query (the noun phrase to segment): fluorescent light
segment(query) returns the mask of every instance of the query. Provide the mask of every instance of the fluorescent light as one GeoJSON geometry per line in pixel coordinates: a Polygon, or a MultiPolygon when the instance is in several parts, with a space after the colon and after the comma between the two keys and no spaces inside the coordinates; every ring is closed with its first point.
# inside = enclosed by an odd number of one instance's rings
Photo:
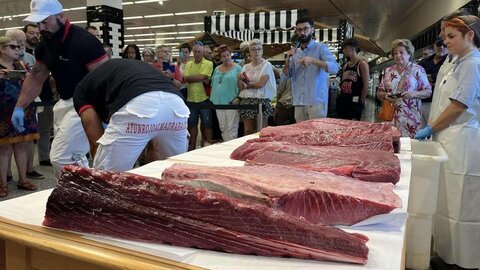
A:
{"type": "Polygon", "coordinates": [[[70,23],[76,24],[80,24],[87,23],[87,21],[85,20],[83,21],[73,21],[70,23]]]}
{"type": "Polygon", "coordinates": [[[134,37],[133,33],[132,35],[124,35],[124,39],[126,37],[134,37]]]}
{"type": "Polygon", "coordinates": [[[134,4],[134,2],[122,2],[122,5],[129,5],[134,4]]]}
{"type": "Polygon", "coordinates": [[[182,37],[176,37],[177,40],[184,39],[191,39],[196,37],[194,36],[184,36],[182,37]]]}
{"type": "Polygon", "coordinates": [[[158,0],[143,0],[141,1],[135,1],[135,4],[149,3],[154,2],[158,2],[158,0]]]}
{"type": "Polygon", "coordinates": [[[175,24],[168,24],[164,25],[156,25],[150,27],[152,28],[160,28],[171,27],[175,27],[175,24]]]}
{"type": "Polygon", "coordinates": [[[176,16],[183,15],[197,14],[201,14],[206,13],[208,12],[204,10],[203,11],[199,11],[183,12],[175,13],[176,16]]]}
{"type": "Polygon", "coordinates": [[[143,39],[137,39],[137,41],[153,41],[156,39],[152,38],[147,38],[143,39]]]}
{"type": "Polygon", "coordinates": [[[75,7],[69,9],[71,10],[82,10],[87,8],[84,6],[80,7],[75,7]]]}
{"type": "Polygon", "coordinates": [[[166,35],[175,34],[179,34],[176,32],[157,32],[156,35],[166,35]]]}
{"type": "Polygon", "coordinates": [[[125,17],[122,19],[126,20],[137,19],[141,19],[144,17],[142,16],[133,16],[129,17],[125,17]]]}
{"type": "Polygon", "coordinates": [[[176,38],[174,37],[167,37],[163,38],[156,38],[156,40],[173,40],[176,38]]]}
{"type": "Polygon", "coordinates": [[[157,14],[149,15],[145,15],[144,18],[150,18],[161,17],[172,16],[175,14],[171,13],[167,13],[163,14],[157,14]]]}
{"type": "Polygon", "coordinates": [[[170,45],[172,46],[179,45],[180,45],[180,43],[165,43],[162,45],[168,45],[166,46],[170,45]]]}
{"type": "Polygon", "coordinates": [[[199,30],[197,31],[183,31],[177,33],[179,34],[193,34],[198,33],[202,33],[204,32],[199,30]]]}
{"type": "Polygon", "coordinates": [[[137,27],[127,27],[126,30],[131,30],[144,29],[148,29],[151,27],[149,26],[141,26],[137,27]]]}
{"type": "Polygon", "coordinates": [[[201,22],[195,22],[193,23],[181,23],[176,25],[179,26],[185,26],[198,25],[202,25],[205,23],[201,22]]]}
{"type": "Polygon", "coordinates": [[[145,34],[137,34],[133,35],[136,37],[147,36],[153,36],[156,34],[152,33],[149,33],[145,34]]]}
{"type": "Polygon", "coordinates": [[[124,42],[134,42],[137,40],[133,39],[127,39],[129,40],[124,40],[124,42]]]}

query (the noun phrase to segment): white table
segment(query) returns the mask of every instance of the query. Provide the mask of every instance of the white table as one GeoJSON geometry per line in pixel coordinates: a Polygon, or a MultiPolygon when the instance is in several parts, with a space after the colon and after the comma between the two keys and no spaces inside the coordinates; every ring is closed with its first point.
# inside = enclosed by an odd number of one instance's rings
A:
{"type": "MultiPolygon", "coordinates": [[[[134,270],[136,258],[143,263],[144,257],[149,260],[150,266],[146,264],[143,269],[157,269],[173,269],[173,265],[182,269],[198,269],[193,266],[203,267],[209,269],[220,269],[224,270],[235,269],[300,269],[305,270],[312,269],[377,269],[381,270],[394,269],[404,269],[405,249],[405,228],[411,167],[411,153],[410,140],[402,137],[401,141],[402,147],[399,156],[402,170],[401,177],[394,190],[402,199],[403,207],[383,217],[389,220],[388,224],[380,224],[356,227],[341,227],[349,232],[359,232],[369,237],[367,244],[369,248],[369,257],[366,266],[307,260],[239,255],[188,248],[183,248],[159,244],[154,244],[81,234],[68,234],[72,235],[81,235],[87,246],[77,252],[81,252],[94,242],[100,244],[100,259],[96,258],[91,263],[100,265],[103,257],[102,248],[119,247],[122,255],[131,251],[139,255],[130,262],[134,270]],[[161,259],[156,265],[155,258],[161,259]],[[165,258],[168,263],[164,264],[165,258]],[[176,266],[175,262],[181,263],[176,266]]],[[[160,177],[163,169],[174,163],[183,162],[205,165],[226,166],[242,166],[243,162],[229,159],[230,153],[248,139],[258,136],[251,135],[228,142],[214,145],[176,156],[164,161],[158,161],[135,169],[130,172],[147,176],[160,177]]],[[[0,214],[4,223],[12,223],[6,225],[7,229],[11,225],[25,224],[26,227],[48,232],[54,235],[59,231],[40,227],[45,211],[45,205],[51,190],[46,190],[22,197],[0,202],[0,214]]],[[[106,266],[115,268],[121,266],[128,270],[130,264],[121,262],[121,255],[109,257],[111,261],[105,262],[106,266]]],[[[2,232],[0,232],[0,239],[8,239],[13,242],[17,240],[26,245],[30,244],[24,239],[12,239],[12,235],[2,237],[2,232]]],[[[46,242],[42,248],[48,249],[50,243],[46,242]]],[[[58,253],[62,253],[61,249],[54,249],[58,253]]],[[[82,260],[86,255],[75,259],[82,260]]],[[[69,254],[60,254],[66,256],[69,254]]]]}

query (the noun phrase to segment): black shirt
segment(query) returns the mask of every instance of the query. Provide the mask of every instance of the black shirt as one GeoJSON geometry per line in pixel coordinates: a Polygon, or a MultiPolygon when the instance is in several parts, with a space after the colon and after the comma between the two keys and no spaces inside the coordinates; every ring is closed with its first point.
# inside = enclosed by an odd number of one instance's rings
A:
{"type": "Polygon", "coordinates": [[[360,72],[359,66],[362,60],[358,60],[353,66],[350,66],[348,61],[345,65],[342,71],[341,81],[340,86],[341,94],[355,97],[356,96],[361,96],[363,87],[363,79],[360,72]]]}
{"type": "Polygon", "coordinates": [[[171,80],[165,76],[157,69],[151,65],[142,61],[125,59],[111,59],[88,74],[77,86],[73,99],[75,109],[79,114],[86,108],[93,107],[96,111],[103,122],[107,123],[112,115],[134,98],[144,93],[154,91],[160,91],[172,93],[181,96],[171,80]]]}
{"type": "Polygon", "coordinates": [[[432,55],[419,62],[419,65],[423,67],[424,68],[427,75],[430,75],[433,81],[431,82],[432,88],[432,93],[431,97],[422,100],[422,102],[431,102],[432,100],[434,90],[434,86],[436,81],[437,75],[441,66],[442,66],[447,56],[447,55],[443,56],[440,61],[436,64],[435,64],[434,60],[435,54],[432,55]]]}
{"type": "Polygon", "coordinates": [[[72,25],[68,20],[64,26],[55,34],[60,41],[57,54],[54,61],[48,61],[47,57],[48,45],[42,40],[35,50],[36,60],[44,64],[49,68],[56,83],[57,91],[61,99],[65,100],[72,98],[76,86],[88,72],[87,66],[108,57],[102,45],[98,39],[79,26],[72,25]]]}

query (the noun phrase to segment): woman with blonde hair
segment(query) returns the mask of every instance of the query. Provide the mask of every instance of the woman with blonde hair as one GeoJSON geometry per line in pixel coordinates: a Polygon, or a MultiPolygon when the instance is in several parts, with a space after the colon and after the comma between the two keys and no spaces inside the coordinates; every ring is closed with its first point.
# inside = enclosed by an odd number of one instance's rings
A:
{"type": "Polygon", "coordinates": [[[397,39],[392,44],[392,53],[395,64],[385,70],[385,74],[383,79],[378,86],[377,98],[380,100],[388,100],[394,104],[394,114],[393,123],[399,130],[402,136],[407,137],[413,137],[417,130],[421,129],[422,121],[421,99],[427,98],[431,96],[431,87],[424,69],[412,61],[412,57],[415,50],[409,39],[397,39]]]}
{"type": "Polygon", "coordinates": [[[25,109],[24,131],[20,132],[15,130],[12,124],[11,119],[13,112],[17,109],[15,105],[20,94],[21,86],[26,74],[26,70],[18,60],[20,55],[20,47],[15,40],[9,37],[0,37],[0,181],[0,197],[4,197],[8,196],[7,173],[10,159],[13,151],[18,171],[19,179],[17,186],[19,189],[32,190],[37,190],[36,186],[27,180],[26,171],[27,173],[27,152],[28,142],[39,138],[37,131],[35,112],[31,105],[25,109]]]}
{"type": "MultiPolygon", "coordinates": [[[[257,105],[262,104],[262,127],[266,126],[268,122],[268,117],[273,115],[273,109],[271,104],[271,100],[276,93],[276,83],[272,64],[263,58],[263,45],[261,41],[257,39],[252,39],[249,44],[250,58],[250,63],[246,64],[238,75],[237,85],[240,91],[239,96],[241,99],[240,105],[257,105]]],[[[258,110],[248,109],[241,109],[239,112],[240,117],[243,121],[244,125],[244,134],[246,135],[254,133],[257,131],[257,120],[258,110]]]]}

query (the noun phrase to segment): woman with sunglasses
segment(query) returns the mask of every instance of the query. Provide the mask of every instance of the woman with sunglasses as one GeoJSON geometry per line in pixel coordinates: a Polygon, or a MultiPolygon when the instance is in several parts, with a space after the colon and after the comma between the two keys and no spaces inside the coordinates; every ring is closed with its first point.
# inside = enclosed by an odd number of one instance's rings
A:
{"type": "MultiPolygon", "coordinates": [[[[240,105],[257,105],[262,104],[262,119],[263,117],[262,127],[266,126],[268,122],[268,117],[273,116],[273,109],[271,104],[271,100],[276,93],[276,82],[272,64],[263,58],[263,43],[258,39],[254,39],[249,42],[250,62],[243,67],[242,72],[238,74],[237,81],[237,85],[240,91],[239,96],[241,99],[240,105]]],[[[239,114],[244,124],[244,135],[248,135],[257,132],[257,120],[258,110],[250,109],[240,109],[239,114]]]]}
{"type": "Polygon", "coordinates": [[[35,112],[31,105],[25,109],[25,130],[20,133],[15,130],[10,119],[11,119],[20,91],[22,82],[25,77],[26,72],[22,65],[18,60],[20,56],[20,49],[15,40],[9,37],[0,37],[0,181],[0,197],[4,197],[8,196],[7,173],[10,158],[13,151],[18,171],[19,179],[17,186],[19,189],[32,190],[37,190],[36,186],[27,180],[26,171],[27,173],[27,150],[28,142],[39,138],[36,125],[35,112]]]}
{"type": "Polygon", "coordinates": [[[444,41],[450,53],[459,57],[454,63],[453,69],[444,76],[441,82],[437,85],[436,96],[432,105],[429,124],[417,132],[415,138],[423,140],[433,135],[433,139],[441,143],[449,158],[447,162],[443,163],[440,175],[440,184],[436,214],[434,220],[434,237],[435,249],[439,257],[431,261],[432,269],[447,269],[480,268],[480,167],[478,163],[480,159],[480,149],[478,145],[480,141],[480,68],[480,20],[477,16],[468,15],[455,17],[445,22],[444,35],[444,41]]]}

